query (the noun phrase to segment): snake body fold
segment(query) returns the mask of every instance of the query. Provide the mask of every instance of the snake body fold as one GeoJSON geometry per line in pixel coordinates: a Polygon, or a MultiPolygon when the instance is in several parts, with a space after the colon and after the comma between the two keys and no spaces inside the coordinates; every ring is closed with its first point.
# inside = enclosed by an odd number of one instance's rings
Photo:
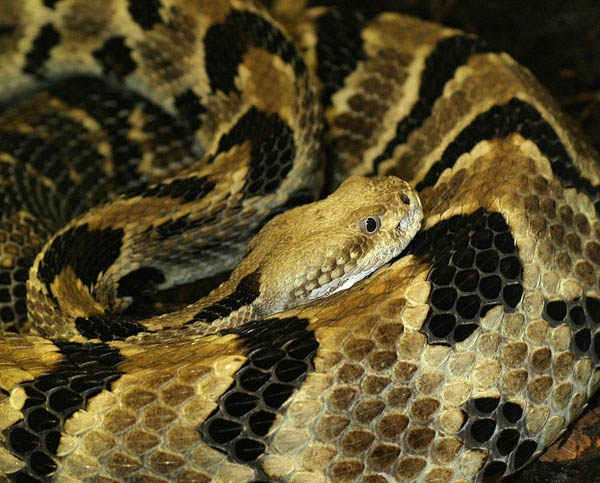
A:
{"type": "Polygon", "coordinates": [[[600,173],[597,156],[526,69],[463,32],[394,13],[363,14],[326,7],[304,8],[276,1],[270,14],[252,1],[4,0],[0,14],[0,164],[2,178],[0,222],[0,476],[3,481],[433,481],[439,482],[496,481],[524,466],[567,429],[600,385],[600,173]],[[207,297],[176,299],[171,290],[235,269],[228,281],[207,297]],[[375,264],[359,271],[367,278],[340,292],[359,277],[350,271],[366,257],[392,263],[372,274],[375,264]],[[329,186],[330,191],[351,176],[331,197],[307,206],[329,186]],[[369,199],[382,179],[395,187],[369,199]],[[407,247],[421,220],[416,190],[421,200],[424,225],[407,247]],[[279,287],[294,300],[283,305],[279,287]],[[372,252],[375,236],[388,237],[372,252]],[[401,210],[391,218],[389,205],[401,210]]]}

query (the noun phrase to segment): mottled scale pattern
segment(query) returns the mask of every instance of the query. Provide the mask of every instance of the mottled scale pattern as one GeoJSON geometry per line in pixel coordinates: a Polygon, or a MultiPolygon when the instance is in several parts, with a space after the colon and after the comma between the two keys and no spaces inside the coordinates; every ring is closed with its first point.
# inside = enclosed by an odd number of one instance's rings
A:
{"type": "MultiPolygon", "coordinates": [[[[2,0],[0,24],[0,481],[141,481],[444,482],[497,481],[524,466],[565,432],[600,386],[600,176],[597,154],[527,70],[474,35],[395,13],[313,6],[316,2],[274,1],[269,14],[255,2],[242,0],[2,0]],[[225,278],[245,254],[249,239],[275,215],[324,195],[353,174],[401,176],[418,190],[424,213],[423,227],[404,251],[384,267],[352,288],[266,318],[244,313],[267,285],[260,270],[250,271],[202,305],[189,305],[206,293],[196,283],[225,278]],[[242,313],[241,323],[225,324],[231,313],[242,313]]],[[[358,260],[359,245],[316,267],[296,284],[297,296],[358,260]]],[[[308,229],[305,243],[320,249],[308,229]]]]}
{"type": "Polygon", "coordinates": [[[429,301],[432,310],[427,318],[425,327],[430,342],[463,342],[478,328],[478,320],[494,307],[501,305],[509,312],[516,307],[523,294],[522,267],[510,229],[500,213],[487,213],[481,208],[467,216],[456,216],[435,225],[431,230],[423,230],[413,243],[415,254],[422,255],[428,252],[433,255],[433,268],[429,278],[432,283],[432,290],[429,301]]]}

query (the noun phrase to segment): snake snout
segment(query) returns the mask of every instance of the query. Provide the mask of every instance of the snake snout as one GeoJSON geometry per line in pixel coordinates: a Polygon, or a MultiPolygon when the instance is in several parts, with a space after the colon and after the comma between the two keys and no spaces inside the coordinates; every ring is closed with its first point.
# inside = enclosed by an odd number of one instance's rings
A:
{"type": "Polygon", "coordinates": [[[398,230],[404,232],[410,231],[415,224],[420,226],[422,218],[422,210],[420,201],[418,197],[413,198],[410,204],[411,208],[409,210],[406,214],[398,224],[396,228],[398,230]]]}

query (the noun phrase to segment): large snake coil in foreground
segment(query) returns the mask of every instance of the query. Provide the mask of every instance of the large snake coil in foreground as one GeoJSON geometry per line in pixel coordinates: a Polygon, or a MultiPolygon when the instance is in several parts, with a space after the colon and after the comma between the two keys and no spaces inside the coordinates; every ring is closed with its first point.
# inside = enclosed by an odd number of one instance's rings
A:
{"type": "Polygon", "coordinates": [[[254,3],[238,0],[2,0],[0,7],[0,322],[0,481],[186,482],[221,481],[365,482],[404,481],[448,482],[496,481],[527,464],[566,429],[600,385],[600,173],[596,155],[529,72],[469,34],[394,13],[362,14],[342,9],[276,4],[270,14],[254,3]],[[229,280],[205,298],[195,282],[230,271],[244,258],[229,280]],[[322,203],[295,208],[342,185],[322,203]],[[421,217],[417,191],[422,204],[423,226],[408,245],[421,217]],[[377,187],[379,182],[393,184],[393,194],[377,187]]]}

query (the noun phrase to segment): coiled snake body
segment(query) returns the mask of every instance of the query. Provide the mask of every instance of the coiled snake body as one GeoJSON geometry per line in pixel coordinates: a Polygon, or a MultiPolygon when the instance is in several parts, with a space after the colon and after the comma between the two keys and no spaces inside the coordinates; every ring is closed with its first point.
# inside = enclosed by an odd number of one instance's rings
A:
{"type": "Polygon", "coordinates": [[[392,13],[362,14],[330,8],[275,4],[271,15],[250,1],[4,0],[0,12],[0,168],[2,172],[0,279],[0,316],[4,328],[0,345],[0,471],[6,481],[389,481],[495,481],[525,465],[563,432],[600,384],[600,176],[596,154],[579,136],[543,88],[506,54],[493,52],[479,39],[452,29],[392,13]],[[413,190],[397,178],[352,178],[323,203],[273,216],[314,199],[321,191],[325,172],[329,190],[351,175],[392,175],[408,180],[420,195],[424,225],[407,247],[419,224],[420,206],[413,190]],[[217,292],[177,299],[172,289],[231,270],[244,260],[217,292]],[[386,267],[360,266],[367,253],[378,265],[393,257],[386,267]],[[292,304],[281,302],[283,287],[292,304]]]}

